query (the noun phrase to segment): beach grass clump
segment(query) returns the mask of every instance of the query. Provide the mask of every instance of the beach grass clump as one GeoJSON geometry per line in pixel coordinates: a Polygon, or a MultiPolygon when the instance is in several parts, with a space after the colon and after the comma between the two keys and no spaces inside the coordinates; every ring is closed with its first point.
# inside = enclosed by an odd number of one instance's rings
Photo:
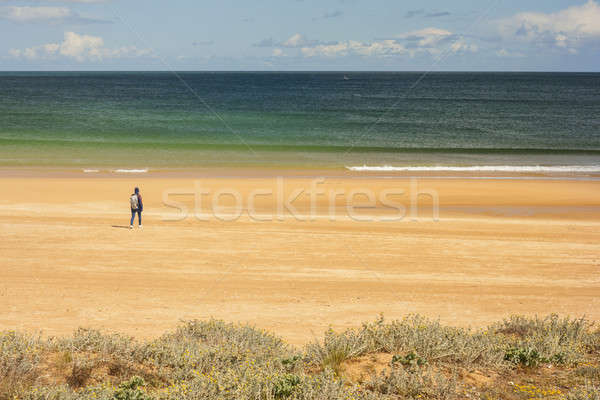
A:
{"type": "Polygon", "coordinates": [[[69,337],[44,339],[14,332],[0,333],[0,400],[26,399],[31,400],[201,400],[215,399],[226,400],[332,399],[377,400],[430,399],[474,398],[531,398],[598,399],[600,355],[598,351],[598,332],[584,319],[560,318],[554,315],[540,318],[513,317],[482,330],[473,330],[448,326],[417,315],[410,315],[402,319],[388,322],[381,318],[356,328],[338,332],[328,329],[322,339],[311,342],[301,352],[274,335],[248,325],[229,323],[217,320],[184,322],[176,329],[150,341],[138,342],[130,337],[81,328],[69,337]]]}
{"type": "Polygon", "coordinates": [[[456,375],[452,374],[448,376],[440,371],[427,366],[411,368],[394,367],[376,376],[369,382],[366,385],[370,390],[378,394],[395,396],[395,398],[410,399],[422,398],[433,399],[449,399],[456,398],[458,394],[457,389],[457,382],[456,375]]]}
{"type": "Polygon", "coordinates": [[[356,330],[348,330],[341,333],[337,333],[331,328],[326,331],[322,341],[313,341],[307,345],[305,351],[307,360],[313,364],[323,369],[330,369],[338,376],[341,371],[341,366],[343,362],[366,353],[374,351],[374,347],[370,341],[370,337],[366,329],[356,330]]]}
{"type": "Polygon", "coordinates": [[[257,368],[247,368],[242,371],[233,369],[222,371],[215,370],[205,374],[200,374],[194,379],[180,382],[160,391],[156,395],[157,400],[174,400],[178,399],[191,400],[207,399],[228,400],[245,400],[262,399],[267,400],[290,399],[302,400],[317,399],[329,399],[333,400],[344,399],[374,399],[383,399],[377,393],[362,389],[354,385],[347,385],[330,370],[315,374],[300,373],[296,374],[283,373],[279,371],[257,368]]]}
{"type": "Polygon", "coordinates": [[[53,358],[53,368],[60,370],[69,370],[64,379],[70,387],[80,388],[106,381],[113,383],[122,381],[136,375],[141,376],[154,386],[164,383],[167,379],[163,371],[153,368],[152,364],[146,360],[141,359],[137,356],[142,346],[131,337],[115,333],[106,334],[94,329],[85,329],[79,328],[70,337],[52,338],[48,340],[45,347],[47,352],[59,355],[53,358]]]}
{"type": "Polygon", "coordinates": [[[40,373],[38,366],[41,357],[42,343],[38,337],[12,331],[0,333],[0,399],[9,397],[23,388],[33,385],[39,377],[40,373]]]}
{"type": "Polygon", "coordinates": [[[444,362],[467,366],[471,365],[498,366],[503,362],[499,350],[502,345],[502,338],[485,331],[472,331],[468,329],[445,326],[436,320],[431,320],[418,315],[409,315],[403,319],[386,324],[378,321],[371,326],[377,347],[384,351],[392,353],[415,353],[420,358],[430,363],[444,362]]]}
{"type": "Polygon", "coordinates": [[[287,397],[291,399],[306,400],[318,399],[321,400],[335,400],[339,399],[348,400],[378,400],[389,399],[389,396],[378,393],[359,385],[351,385],[344,381],[334,374],[332,370],[326,370],[314,375],[306,375],[292,396],[287,397]]]}
{"type": "Polygon", "coordinates": [[[428,363],[445,362],[466,365],[484,365],[497,366],[503,364],[502,338],[487,331],[473,332],[467,329],[443,326],[439,321],[430,320],[418,315],[409,315],[403,319],[386,323],[382,317],[372,323],[363,324],[360,329],[350,329],[338,334],[334,332],[327,332],[323,343],[312,342],[307,348],[307,357],[314,362],[325,366],[330,365],[334,366],[349,358],[368,353],[379,352],[384,352],[398,355],[414,353],[420,359],[428,363]]]}
{"type": "Polygon", "coordinates": [[[91,353],[115,356],[117,355],[127,358],[131,357],[136,347],[135,340],[131,337],[116,333],[111,334],[107,334],[95,329],[88,329],[80,328],[75,331],[71,337],[53,338],[48,345],[55,349],[81,353],[91,353]]]}
{"type": "MultiPolygon", "coordinates": [[[[192,378],[196,372],[205,373],[211,370],[223,370],[241,366],[250,362],[254,365],[260,366],[277,364],[279,368],[283,368],[283,360],[293,360],[293,350],[279,338],[265,331],[259,330],[247,325],[228,323],[216,320],[202,321],[186,321],[175,332],[167,334],[139,348],[135,355],[137,361],[144,363],[149,362],[157,369],[168,372],[168,379],[173,382],[192,378]]],[[[290,362],[285,366],[290,369],[290,362]]]]}
{"type": "Polygon", "coordinates": [[[561,318],[558,314],[552,314],[542,317],[538,316],[530,317],[519,315],[513,315],[499,323],[491,325],[498,332],[507,335],[515,335],[521,337],[532,336],[538,334],[545,334],[550,333],[557,334],[566,339],[574,340],[591,339],[589,336],[595,333],[591,328],[594,326],[584,318],[575,318],[565,317],[561,318]]]}
{"type": "Polygon", "coordinates": [[[537,316],[531,318],[520,316],[513,316],[498,324],[493,325],[489,329],[505,336],[510,344],[505,353],[505,360],[527,367],[536,367],[541,363],[560,364],[576,364],[582,361],[586,355],[598,349],[598,334],[592,330],[592,324],[583,318],[573,319],[566,317],[562,318],[555,314],[552,314],[542,318],[537,316]]]}

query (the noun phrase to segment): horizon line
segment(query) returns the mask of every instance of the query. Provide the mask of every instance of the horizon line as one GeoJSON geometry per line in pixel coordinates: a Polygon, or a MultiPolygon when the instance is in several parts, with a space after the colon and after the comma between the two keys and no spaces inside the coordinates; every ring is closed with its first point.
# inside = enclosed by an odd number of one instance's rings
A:
{"type": "Polygon", "coordinates": [[[63,69],[40,69],[6,70],[0,69],[0,73],[40,72],[144,72],[162,72],[166,73],[181,72],[239,73],[295,73],[299,72],[306,73],[426,73],[524,73],[580,73],[593,74],[600,73],[600,70],[595,71],[591,70],[528,70],[524,69],[506,70],[472,70],[468,69],[462,70],[420,70],[416,69],[412,70],[384,69],[347,70],[341,69],[337,70],[331,69],[263,69],[172,69],[63,69]]]}

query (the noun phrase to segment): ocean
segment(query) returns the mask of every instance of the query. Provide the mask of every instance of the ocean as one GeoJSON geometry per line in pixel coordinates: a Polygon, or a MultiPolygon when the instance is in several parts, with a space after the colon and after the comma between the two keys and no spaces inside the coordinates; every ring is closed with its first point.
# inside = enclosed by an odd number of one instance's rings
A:
{"type": "Polygon", "coordinates": [[[288,72],[4,72],[0,74],[0,166],[53,166],[76,167],[92,171],[96,168],[172,168],[227,166],[349,167],[359,170],[515,170],[600,172],[600,73],[552,73],[288,72]]]}

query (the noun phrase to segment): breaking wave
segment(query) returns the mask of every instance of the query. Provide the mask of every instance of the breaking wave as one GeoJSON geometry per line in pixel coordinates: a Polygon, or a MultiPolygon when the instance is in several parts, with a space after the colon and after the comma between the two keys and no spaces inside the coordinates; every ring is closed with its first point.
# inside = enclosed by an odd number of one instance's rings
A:
{"type": "Polygon", "coordinates": [[[564,173],[600,173],[600,165],[576,165],[554,166],[511,166],[507,165],[471,166],[391,166],[387,165],[383,166],[370,166],[365,165],[361,166],[348,166],[347,169],[353,171],[375,171],[382,172],[397,171],[420,172],[426,172],[430,171],[437,172],[511,172],[564,173]]]}

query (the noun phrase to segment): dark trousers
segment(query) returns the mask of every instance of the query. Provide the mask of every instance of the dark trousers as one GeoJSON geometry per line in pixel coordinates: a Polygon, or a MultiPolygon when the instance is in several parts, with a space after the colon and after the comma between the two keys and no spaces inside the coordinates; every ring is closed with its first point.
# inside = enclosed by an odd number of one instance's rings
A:
{"type": "Polygon", "coordinates": [[[133,225],[136,212],[138,215],[138,220],[140,226],[142,223],[141,215],[141,211],[142,210],[138,209],[137,210],[131,209],[131,218],[130,225],[133,225]]]}

